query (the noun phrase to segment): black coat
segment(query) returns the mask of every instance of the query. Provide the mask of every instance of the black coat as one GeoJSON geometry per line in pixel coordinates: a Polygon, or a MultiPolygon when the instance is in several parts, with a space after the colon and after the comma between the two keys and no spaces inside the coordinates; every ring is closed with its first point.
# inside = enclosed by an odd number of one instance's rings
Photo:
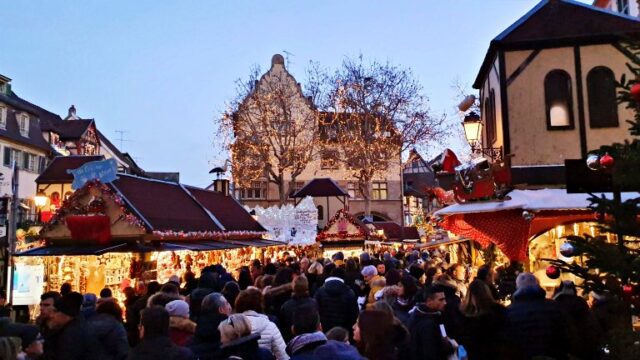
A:
{"type": "Polygon", "coordinates": [[[409,347],[411,360],[442,360],[447,358],[447,356],[453,352],[453,348],[448,341],[441,336],[439,325],[442,324],[442,316],[440,312],[435,312],[428,310],[424,304],[419,304],[411,314],[408,323],[408,328],[411,338],[409,347]]]}
{"type": "Polygon", "coordinates": [[[251,334],[251,335],[240,338],[228,343],[221,347],[221,354],[220,359],[227,359],[231,357],[235,359],[252,360],[276,360],[269,350],[260,348],[258,345],[259,334],[251,334]]]}
{"type": "Polygon", "coordinates": [[[464,316],[462,329],[459,337],[455,340],[464,346],[468,353],[470,359],[488,360],[495,359],[507,359],[507,353],[504,347],[504,328],[506,320],[506,308],[499,304],[495,304],[489,313],[472,317],[464,316]]]}
{"type": "Polygon", "coordinates": [[[82,316],[77,316],[61,329],[51,332],[45,340],[43,359],[50,360],[71,360],[100,359],[103,355],[100,351],[100,346],[92,329],[87,323],[82,316]]]}
{"type": "Polygon", "coordinates": [[[192,360],[196,358],[188,348],[178,346],[172,343],[171,339],[167,336],[158,336],[148,339],[143,339],[130,353],[128,359],[131,360],[153,360],[157,359],[176,360],[192,360]]]}
{"type": "Polygon", "coordinates": [[[317,310],[318,306],[316,300],[307,296],[303,297],[298,297],[294,296],[286,301],[282,306],[279,313],[279,327],[282,335],[286,343],[293,337],[291,333],[291,327],[293,323],[293,318],[295,311],[299,308],[303,306],[314,306],[317,310]]]}
{"type": "Polygon", "coordinates": [[[221,322],[227,319],[227,316],[217,312],[210,312],[202,313],[198,320],[195,333],[193,337],[192,342],[188,347],[202,360],[214,359],[219,356],[220,340],[220,334],[218,327],[221,322]]]}
{"type": "Polygon", "coordinates": [[[129,346],[126,331],[123,324],[111,315],[98,313],[86,322],[94,332],[101,346],[102,351],[106,359],[126,359],[129,351],[129,346]]]}
{"type": "Polygon", "coordinates": [[[566,359],[570,349],[572,336],[570,330],[572,325],[563,310],[554,301],[545,299],[545,291],[541,288],[522,288],[514,293],[512,303],[507,309],[507,316],[505,328],[505,332],[509,341],[526,359],[536,356],[545,356],[557,359],[566,359]]]}
{"type": "Polygon", "coordinates": [[[315,300],[317,301],[322,327],[327,331],[337,326],[350,330],[358,317],[359,311],[356,296],[352,289],[341,281],[335,278],[328,278],[324,285],[318,289],[315,295],[315,300]]]}
{"type": "Polygon", "coordinates": [[[440,286],[444,291],[446,302],[445,308],[442,314],[448,337],[454,339],[458,339],[462,331],[463,316],[460,310],[461,299],[458,295],[459,291],[455,282],[451,279],[445,276],[440,278],[434,282],[434,285],[440,286]]]}
{"type": "Polygon", "coordinates": [[[196,321],[200,314],[201,304],[204,298],[208,295],[212,293],[220,290],[217,284],[217,274],[210,272],[203,272],[200,277],[199,282],[198,288],[194,289],[189,296],[190,312],[191,320],[196,321]]]}

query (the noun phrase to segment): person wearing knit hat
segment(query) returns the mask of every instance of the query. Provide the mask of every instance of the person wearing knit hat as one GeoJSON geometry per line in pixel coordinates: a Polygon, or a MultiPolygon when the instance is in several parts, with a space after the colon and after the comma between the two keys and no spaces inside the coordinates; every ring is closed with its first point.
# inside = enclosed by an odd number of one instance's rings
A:
{"type": "Polygon", "coordinates": [[[519,274],[516,279],[516,289],[519,290],[525,288],[531,288],[540,287],[539,282],[537,278],[532,273],[528,272],[524,272],[520,274],[519,274]]]}
{"type": "Polygon", "coordinates": [[[48,327],[54,332],[47,338],[44,350],[44,359],[54,359],[77,360],[101,358],[102,354],[101,347],[92,329],[80,314],[80,309],[84,299],[80,293],[75,292],[71,292],[55,300],[52,314],[48,322],[48,327]]]}
{"type": "Polygon", "coordinates": [[[169,327],[169,336],[174,344],[180,346],[184,346],[191,342],[196,329],[196,323],[189,319],[189,305],[183,300],[175,300],[166,304],[165,307],[170,316],[169,327]]]}
{"type": "Polygon", "coordinates": [[[83,302],[81,308],[81,312],[85,319],[88,319],[94,316],[95,316],[96,312],[97,296],[95,294],[91,293],[86,293],[83,298],[83,302]]]}

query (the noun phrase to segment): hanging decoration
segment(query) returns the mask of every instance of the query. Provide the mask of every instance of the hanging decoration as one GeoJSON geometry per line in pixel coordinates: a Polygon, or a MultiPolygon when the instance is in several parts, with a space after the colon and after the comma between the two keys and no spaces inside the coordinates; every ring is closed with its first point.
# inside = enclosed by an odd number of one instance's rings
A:
{"type": "Polygon", "coordinates": [[[548,278],[553,279],[557,279],[559,278],[561,273],[560,269],[557,266],[551,265],[547,267],[545,272],[548,278]]]}
{"type": "Polygon", "coordinates": [[[609,169],[613,167],[615,163],[615,159],[607,152],[606,154],[601,157],[600,158],[599,162],[601,166],[605,169],[609,169]]]}
{"type": "Polygon", "coordinates": [[[561,245],[559,250],[561,255],[568,258],[573,257],[575,254],[575,248],[569,241],[565,242],[561,245]]]}
{"type": "Polygon", "coordinates": [[[265,232],[251,231],[195,231],[189,232],[169,230],[155,230],[151,233],[156,236],[161,240],[177,239],[186,240],[218,240],[233,239],[237,240],[262,238],[265,232]]]}
{"type": "Polygon", "coordinates": [[[592,153],[587,156],[586,163],[587,166],[590,170],[597,171],[601,168],[600,161],[600,157],[596,154],[592,153]]]}
{"type": "Polygon", "coordinates": [[[640,83],[637,83],[633,85],[630,90],[630,93],[632,97],[636,102],[640,102],[640,83]]]}

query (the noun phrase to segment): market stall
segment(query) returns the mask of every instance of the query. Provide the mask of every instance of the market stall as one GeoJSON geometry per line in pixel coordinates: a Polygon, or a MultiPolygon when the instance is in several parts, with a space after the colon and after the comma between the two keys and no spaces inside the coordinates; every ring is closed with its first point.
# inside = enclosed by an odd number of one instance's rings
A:
{"type": "MultiPolygon", "coordinates": [[[[138,281],[156,280],[163,283],[172,275],[182,276],[189,271],[198,276],[204,265],[221,264],[232,272],[256,258],[262,259],[265,247],[276,246],[280,243],[263,239],[265,229],[226,193],[209,191],[180,184],[120,174],[111,182],[88,181],[67,199],[42,229],[38,246],[27,249],[15,254],[16,276],[19,280],[22,269],[25,284],[41,277],[41,291],[56,290],[67,281],[77,291],[98,293],[104,287],[112,288],[116,297],[122,297],[121,289],[138,281]]],[[[14,293],[18,299],[25,287],[15,286],[14,293]]]]}
{"type": "Polygon", "coordinates": [[[340,209],[321,231],[318,233],[317,240],[320,243],[324,257],[330,257],[337,252],[340,251],[344,253],[345,257],[358,256],[365,249],[365,241],[370,240],[381,240],[376,235],[371,233],[370,229],[361,221],[356,218],[343,209],[340,209]]]}
{"type": "MultiPolygon", "coordinates": [[[[563,189],[542,189],[540,190],[513,190],[502,200],[482,201],[457,204],[442,209],[434,214],[441,219],[440,226],[456,235],[474,240],[484,247],[493,244],[510,259],[523,262],[526,268],[537,274],[544,286],[552,287],[561,279],[551,279],[543,275],[547,265],[543,258],[561,258],[560,248],[564,242],[563,237],[568,235],[588,233],[599,235],[595,222],[597,214],[589,209],[588,194],[569,194],[563,189]]],[[[634,197],[633,193],[622,194],[623,200],[634,197]]],[[[606,237],[613,241],[613,234],[606,237]]]]}

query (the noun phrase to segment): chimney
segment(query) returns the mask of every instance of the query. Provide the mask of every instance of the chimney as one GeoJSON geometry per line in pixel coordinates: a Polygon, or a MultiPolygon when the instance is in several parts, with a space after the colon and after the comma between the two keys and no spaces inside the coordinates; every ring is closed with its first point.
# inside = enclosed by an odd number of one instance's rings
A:
{"type": "Polygon", "coordinates": [[[74,105],[70,105],[72,106],[68,109],[68,115],[67,119],[76,119],[76,109],[74,105]]]}
{"type": "Polygon", "coordinates": [[[219,192],[226,196],[230,196],[229,189],[229,180],[225,179],[217,179],[215,180],[214,181],[214,191],[219,192]]]}

